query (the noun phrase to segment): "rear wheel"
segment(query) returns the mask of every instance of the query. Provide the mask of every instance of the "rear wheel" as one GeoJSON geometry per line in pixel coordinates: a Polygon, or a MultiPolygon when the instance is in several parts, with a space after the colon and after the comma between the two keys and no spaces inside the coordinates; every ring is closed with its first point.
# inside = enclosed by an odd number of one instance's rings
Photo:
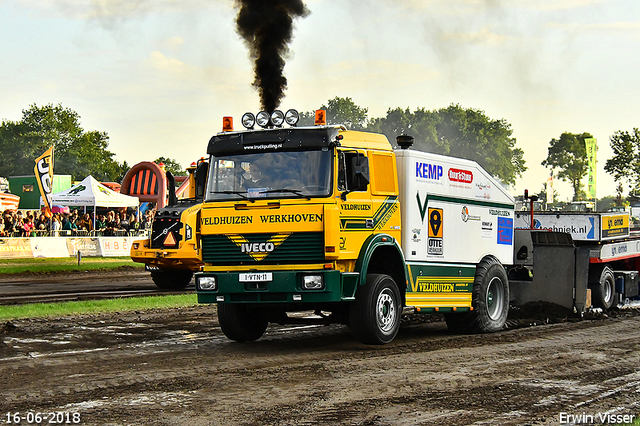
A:
{"type": "Polygon", "coordinates": [[[473,310],[467,313],[459,314],[446,314],[445,318],[449,329],[458,332],[481,333],[498,331],[503,328],[507,318],[509,306],[509,292],[508,279],[504,268],[498,260],[492,257],[486,257],[477,265],[474,281],[472,301],[473,310]]]}
{"type": "Polygon", "coordinates": [[[607,310],[613,306],[615,297],[615,279],[614,274],[611,268],[606,266],[601,270],[599,275],[596,273],[590,276],[592,292],[592,302],[594,306],[607,310]]]}
{"type": "Polygon", "coordinates": [[[182,290],[189,284],[193,276],[193,271],[189,270],[160,270],[158,271],[152,271],[151,274],[152,279],[158,288],[166,290],[182,290]]]}
{"type": "Polygon", "coordinates": [[[385,344],[391,342],[397,334],[399,329],[402,310],[400,293],[395,282],[390,276],[381,274],[369,274],[365,285],[357,289],[356,300],[351,307],[349,314],[351,327],[354,334],[363,344],[385,344]]]}
{"type": "Polygon", "coordinates": [[[217,305],[218,318],[222,331],[229,339],[240,342],[254,341],[263,336],[267,328],[268,323],[263,314],[259,309],[251,305],[239,304],[230,304],[222,303],[217,305]]]}

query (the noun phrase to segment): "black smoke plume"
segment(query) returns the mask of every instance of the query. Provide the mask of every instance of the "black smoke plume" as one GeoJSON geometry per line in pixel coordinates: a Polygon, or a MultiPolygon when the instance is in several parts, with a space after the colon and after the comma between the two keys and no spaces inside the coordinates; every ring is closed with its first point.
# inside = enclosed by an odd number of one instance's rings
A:
{"type": "Polygon", "coordinates": [[[236,5],[239,9],[236,23],[238,33],[243,37],[249,48],[251,57],[255,60],[254,68],[255,74],[255,79],[253,83],[260,95],[261,107],[268,112],[273,112],[279,105],[287,85],[287,81],[283,73],[286,58],[289,51],[288,45],[292,38],[293,28],[293,20],[298,17],[304,17],[309,13],[302,0],[236,0],[236,5]]]}

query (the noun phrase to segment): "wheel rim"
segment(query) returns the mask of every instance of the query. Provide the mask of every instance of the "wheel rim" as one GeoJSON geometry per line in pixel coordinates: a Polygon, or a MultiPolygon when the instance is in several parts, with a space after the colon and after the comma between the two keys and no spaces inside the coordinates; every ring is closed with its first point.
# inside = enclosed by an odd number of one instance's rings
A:
{"type": "Polygon", "coordinates": [[[486,296],[486,300],[487,312],[489,316],[492,320],[496,320],[501,317],[504,306],[504,290],[502,282],[499,278],[495,277],[489,282],[488,290],[486,296]]]}
{"type": "Polygon", "coordinates": [[[614,285],[612,281],[608,279],[606,279],[604,283],[603,289],[604,291],[604,299],[605,303],[609,304],[613,296],[613,285],[614,285]]]}
{"type": "Polygon", "coordinates": [[[381,331],[388,332],[394,328],[396,320],[396,307],[394,295],[389,289],[386,289],[378,295],[376,310],[377,316],[377,322],[381,331]]]}

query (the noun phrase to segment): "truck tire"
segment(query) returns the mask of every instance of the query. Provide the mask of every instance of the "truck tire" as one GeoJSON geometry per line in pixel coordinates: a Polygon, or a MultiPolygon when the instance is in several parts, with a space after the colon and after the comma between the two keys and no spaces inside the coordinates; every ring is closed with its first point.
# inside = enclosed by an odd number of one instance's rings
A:
{"type": "Polygon", "coordinates": [[[151,274],[152,279],[158,288],[165,290],[183,290],[190,282],[193,276],[193,272],[190,270],[161,270],[159,271],[152,271],[151,274]]]}
{"type": "Polygon", "coordinates": [[[224,334],[231,340],[242,342],[254,341],[263,336],[268,326],[268,322],[257,308],[250,305],[221,303],[217,305],[217,310],[219,323],[224,334]]]}
{"type": "Polygon", "coordinates": [[[496,332],[503,328],[508,315],[509,305],[509,286],[506,271],[499,261],[493,257],[486,257],[477,265],[472,294],[472,311],[467,313],[453,314],[445,314],[445,319],[449,330],[455,332],[478,333],[496,332]]]}
{"type": "Polygon", "coordinates": [[[615,289],[615,279],[614,274],[611,268],[605,265],[598,276],[597,272],[593,275],[590,274],[590,286],[592,290],[592,304],[597,307],[607,310],[613,306],[616,292],[615,289]]]}
{"type": "Polygon", "coordinates": [[[366,344],[385,344],[391,342],[397,334],[399,329],[402,310],[400,293],[394,280],[390,276],[382,274],[368,274],[366,285],[360,286],[356,292],[356,299],[349,311],[349,321],[353,332],[357,339],[366,344]]]}

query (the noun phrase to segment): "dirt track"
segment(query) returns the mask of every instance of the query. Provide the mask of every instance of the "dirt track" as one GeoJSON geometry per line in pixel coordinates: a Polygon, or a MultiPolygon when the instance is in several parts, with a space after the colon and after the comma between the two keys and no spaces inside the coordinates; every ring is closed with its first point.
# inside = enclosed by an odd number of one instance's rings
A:
{"type": "MultiPolygon", "coordinates": [[[[605,415],[640,414],[640,318],[637,310],[619,314],[614,318],[574,321],[513,329],[489,335],[450,335],[443,321],[408,321],[395,341],[383,347],[369,347],[356,342],[346,327],[271,327],[261,340],[246,345],[226,341],[216,323],[213,306],[201,306],[191,309],[120,315],[99,315],[48,321],[40,320],[16,321],[3,325],[0,346],[0,423],[7,420],[6,412],[79,413],[83,425],[443,425],[558,425],[570,415],[592,415],[595,424],[605,415]]],[[[528,321],[509,321],[512,326],[528,321]]]]}

